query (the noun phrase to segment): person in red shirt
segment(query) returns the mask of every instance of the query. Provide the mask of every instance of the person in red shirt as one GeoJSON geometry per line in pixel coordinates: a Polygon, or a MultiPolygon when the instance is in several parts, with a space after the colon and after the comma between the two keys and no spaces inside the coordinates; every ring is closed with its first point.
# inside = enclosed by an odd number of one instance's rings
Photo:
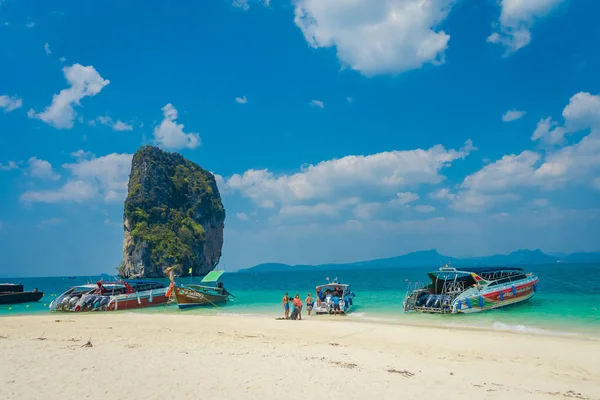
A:
{"type": "Polygon", "coordinates": [[[298,319],[300,320],[302,319],[301,314],[302,307],[303,305],[302,301],[299,296],[299,294],[296,294],[293,300],[293,302],[295,306],[298,311],[298,319]]]}

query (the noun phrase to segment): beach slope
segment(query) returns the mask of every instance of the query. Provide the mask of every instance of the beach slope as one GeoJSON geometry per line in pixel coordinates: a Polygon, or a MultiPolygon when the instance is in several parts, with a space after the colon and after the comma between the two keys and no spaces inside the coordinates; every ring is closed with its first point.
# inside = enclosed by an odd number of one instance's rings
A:
{"type": "Polygon", "coordinates": [[[397,399],[600,399],[600,341],[589,338],[559,337],[458,329],[394,325],[351,321],[345,318],[315,317],[301,321],[277,321],[269,318],[224,316],[109,313],[81,315],[61,314],[20,317],[5,317],[0,320],[0,399],[105,399],[109,398],[162,399],[318,399],[323,398],[350,399],[392,398],[397,399]]]}

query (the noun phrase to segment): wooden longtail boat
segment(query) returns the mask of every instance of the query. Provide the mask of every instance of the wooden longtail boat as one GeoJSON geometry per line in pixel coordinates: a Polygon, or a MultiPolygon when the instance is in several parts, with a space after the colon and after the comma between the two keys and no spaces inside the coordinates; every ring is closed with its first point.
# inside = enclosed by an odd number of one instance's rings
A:
{"type": "Polygon", "coordinates": [[[235,297],[227,291],[219,280],[225,271],[211,271],[200,281],[205,284],[214,283],[214,286],[194,284],[180,285],[175,284],[172,267],[168,269],[171,283],[167,292],[167,296],[174,297],[180,309],[210,305],[215,306],[226,302],[230,297],[235,297]]]}

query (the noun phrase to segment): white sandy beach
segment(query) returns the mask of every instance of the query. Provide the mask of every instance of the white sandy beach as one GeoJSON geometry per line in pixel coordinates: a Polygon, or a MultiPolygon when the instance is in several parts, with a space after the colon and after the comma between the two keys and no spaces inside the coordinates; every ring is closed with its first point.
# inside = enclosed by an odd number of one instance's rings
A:
{"type": "Polygon", "coordinates": [[[278,321],[265,317],[253,317],[146,314],[106,314],[80,315],[62,314],[0,318],[0,399],[255,399],[468,399],[600,399],[600,341],[586,338],[571,338],[457,329],[392,325],[350,321],[343,317],[331,318],[315,317],[301,321],[278,321]],[[82,346],[91,338],[92,347],[82,346]]]}

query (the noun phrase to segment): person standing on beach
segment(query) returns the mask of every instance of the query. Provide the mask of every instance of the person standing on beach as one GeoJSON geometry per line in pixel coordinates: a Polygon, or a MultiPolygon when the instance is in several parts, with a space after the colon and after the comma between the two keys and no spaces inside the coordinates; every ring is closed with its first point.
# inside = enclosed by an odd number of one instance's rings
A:
{"type": "Polygon", "coordinates": [[[303,305],[302,301],[299,297],[299,294],[296,294],[293,300],[293,302],[296,310],[297,308],[298,312],[298,320],[300,320],[302,319],[301,314],[301,310],[303,305]]]}
{"type": "Polygon", "coordinates": [[[338,291],[334,292],[331,298],[331,301],[333,304],[334,315],[338,315],[339,312],[341,315],[340,304],[339,306],[340,299],[338,296],[338,291]]]}
{"type": "Polygon", "coordinates": [[[313,301],[310,293],[308,293],[306,298],[305,300],[307,308],[308,315],[309,315],[310,317],[313,306],[313,301]]]}
{"type": "Polygon", "coordinates": [[[282,299],[282,306],[284,310],[284,317],[285,319],[289,319],[289,300],[290,300],[287,292],[286,292],[282,299]]]}

